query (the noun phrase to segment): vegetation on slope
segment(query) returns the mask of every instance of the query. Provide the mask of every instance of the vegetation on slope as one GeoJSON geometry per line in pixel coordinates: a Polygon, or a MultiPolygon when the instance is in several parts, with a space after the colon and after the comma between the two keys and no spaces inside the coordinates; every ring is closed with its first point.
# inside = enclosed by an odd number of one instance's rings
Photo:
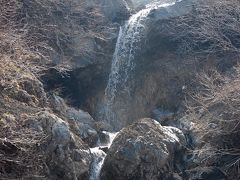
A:
{"type": "Polygon", "coordinates": [[[189,120],[189,123],[193,122],[193,129],[196,146],[194,153],[197,166],[216,166],[222,168],[228,175],[229,179],[238,179],[240,172],[240,145],[239,141],[240,135],[240,73],[240,69],[238,64],[240,60],[240,5],[238,0],[220,1],[210,1],[198,1],[194,9],[193,16],[185,16],[181,17],[177,24],[179,34],[173,35],[181,44],[180,53],[189,54],[190,57],[200,57],[203,70],[195,76],[194,81],[189,88],[186,104],[187,114],[185,118],[189,120]]]}
{"type": "Polygon", "coordinates": [[[193,123],[193,129],[196,146],[194,153],[196,156],[195,162],[204,166],[215,166],[220,167],[226,171],[231,178],[229,179],[239,178],[240,170],[239,168],[240,164],[240,144],[239,142],[240,134],[240,68],[238,65],[227,74],[223,75],[215,70],[210,70],[206,72],[203,72],[197,75],[197,86],[191,94],[186,104],[187,110],[187,114],[185,118],[189,120],[189,122],[193,123]]]}
{"type": "Polygon", "coordinates": [[[192,13],[184,16],[178,17],[162,23],[160,31],[165,32],[170,40],[178,45],[176,50],[179,55],[189,59],[187,63],[195,64],[195,70],[190,69],[187,73],[191,72],[191,77],[190,82],[186,82],[187,86],[183,91],[187,93],[186,100],[186,116],[182,119],[186,119],[189,125],[193,122],[192,126],[194,134],[193,137],[195,141],[196,149],[194,152],[195,156],[193,158],[195,162],[195,166],[215,166],[220,168],[227,172],[229,179],[239,179],[240,169],[240,145],[239,141],[240,135],[240,93],[239,95],[240,85],[239,65],[240,59],[240,4],[238,0],[199,0],[194,4],[192,13]]]}
{"type": "MultiPolygon", "coordinates": [[[[58,70],[66,70],[66,65],[62,66],[61,63],[70,61],[73,49],[73,41],[74,36],[97,38],[104,41],[105,35],[104,19],[98,7],[89,7],[83,2],[72,1],[44,0],[0,0],[0,98],[0,177],[5,179],[18,178],[40,178],[47,173],[45,162],[46,154],[41,152],[40,145],[44,143],[46,138],[44,133],[37,132],[29,128],[25,125],[25,121],[32,115],[45,109],[51,111],[46,93],[42,84],[39,79],[42,71],[54,65],[58,65],[58,70]]],[[[94,52],[86,46],[84,40],[78,53],[84,56],[94,56],[94,52]]]]}

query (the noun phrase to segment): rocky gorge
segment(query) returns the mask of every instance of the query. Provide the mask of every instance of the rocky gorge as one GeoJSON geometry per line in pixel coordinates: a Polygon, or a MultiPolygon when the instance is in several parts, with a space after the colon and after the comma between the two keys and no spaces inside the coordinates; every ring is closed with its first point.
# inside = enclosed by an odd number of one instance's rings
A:
{"type": "Polygon", "coordinates": [[[236,0],[227,1],[175,0],[48,0],[41,1],[37,0],[9,1],[1,0],[0,35],[0,148],[0,179],[55,179],[78,180],[199,180],[216,180],[239,179],[240,154],[239,149],[240,105],[239,87],[240,72],[239,63],[240,41],[240,3],[236,0]]]}

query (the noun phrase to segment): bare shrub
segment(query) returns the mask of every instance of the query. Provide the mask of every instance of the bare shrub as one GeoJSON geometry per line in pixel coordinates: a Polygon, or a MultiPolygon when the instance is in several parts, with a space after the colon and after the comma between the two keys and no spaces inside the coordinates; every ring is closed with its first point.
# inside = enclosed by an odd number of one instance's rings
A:
{"type": "Polygon", "coordinates": [[[179,18],[175,19],[165,27],[171,35],[174,40],[181,43],[179,50],[180,53],[198,54],[202,54],[204,53],[209,55],[214,54],[234,53],[239,60],[240,46],[240,4],[238,0],[199,0],[193,5],[193,9],[191,13],[187,15],[178,17],[179,18]]]}
{"type": "Polygon", "coordinates": [[[240,170],[240,145],[239,143],[240,133],[240,68],[238,65],[229,75],[222,75],[214,70],[197,74],[197,83],[198,85],[194,92],[189,95],[190,97],[186,103],[187,111],[187,116],[190,122],[194,122],[194,131],[198,138],[196,139],[197,145],[196,153],[201,164],[210,165],[216,165],[224,168],[229,173],[229,177],[239,176],[240,170]]]}

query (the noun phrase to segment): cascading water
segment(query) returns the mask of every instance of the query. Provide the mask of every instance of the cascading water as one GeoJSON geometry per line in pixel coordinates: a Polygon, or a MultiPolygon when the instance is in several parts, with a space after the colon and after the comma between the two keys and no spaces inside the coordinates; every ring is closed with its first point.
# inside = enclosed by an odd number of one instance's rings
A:
{"type": "MultiPolygon", "coordinates": [[[[116,102],[117,97],[118,99],[124,98],[131,102],[131,89],[133,88],[133,84],[131,82],[131,77],[136,65],[134,61],[139,53],[141,49],[141,45],[148,30],[149,20],[148,16],[156,9],[157,9],[173,5],[182,0],[165,0],[171,3],[167,3],[155,2],[145,6],[146,8],[131,16],[129,20],[120,29],[111,68],[111,71],[105,93],[104,119],[108,121],[112,126],[116,121],[116,112],[113,107],[116,102]]],[[[90,176],[90,180],[99,180],[100,173],[106,154],[103,150],[106,146],[102,146],[100,143],[100,146],[91,149],[94,159],[92,165],[90,176]]],[[[112,142],[117,134],[118,133],[109,133],[105,132],[105,134],[108,134],[110,138],[107,148],[111,146],[112,142]]]]}
{"type": "Polygon", "coordinates": [[[117,133],[102,132],[109,136],[109,140],[107,145],[106,146],[102,146],[101,143],[98,147],[92,148],[90,150],[93,155],[93,159],[94,157],[92,164],[90,176],[89,180],[99,180],[99,177],[100,173],[104,160],[106,156],[106,153],[101,149],[106,148],[110,148],[111,145],[113,141],[117,134],[117,133]]]}
{"type": "Polygon", "coordinates": [[[123,97],[126,99],[131,100],[131,91],[132,87],[131,78],[131,73],[135,69],[135,64],[134,60],[136,55],[138,54],[139,50],[141,50],[140,45],[145,35],[147,30],[148,16],[152,10],[162,7],[173,5],[176,2],[163,4],[159,2],[155,2],[146,6],[146,8],[131,16],[124,26],[120,28],[119,34],[112,63],[111,70],[106,90],[105,91],[105,106],[104,113],[105,113],[104,117],[110,124],[117,119],[115,111],[113,107],[115,102],[116,97],[119,96],[123,97]]]}

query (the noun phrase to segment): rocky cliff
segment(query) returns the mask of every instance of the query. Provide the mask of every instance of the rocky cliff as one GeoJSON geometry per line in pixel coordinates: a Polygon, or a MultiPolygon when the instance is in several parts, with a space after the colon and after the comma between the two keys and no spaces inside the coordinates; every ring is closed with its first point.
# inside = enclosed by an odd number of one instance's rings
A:
{"type": "Polygon", "coordinates": [[[0,0],[0,153],[0,179],[66,179],[72,180],[99,179],[184,179],[239,179],[239,91],[240,13],[240,5],[238,0],[220,1],[184,0],[180,1],[132,0],[29,0],[0,0]],[[113,142],[111,134],[105,131],[119,131],[113,142]]]}

